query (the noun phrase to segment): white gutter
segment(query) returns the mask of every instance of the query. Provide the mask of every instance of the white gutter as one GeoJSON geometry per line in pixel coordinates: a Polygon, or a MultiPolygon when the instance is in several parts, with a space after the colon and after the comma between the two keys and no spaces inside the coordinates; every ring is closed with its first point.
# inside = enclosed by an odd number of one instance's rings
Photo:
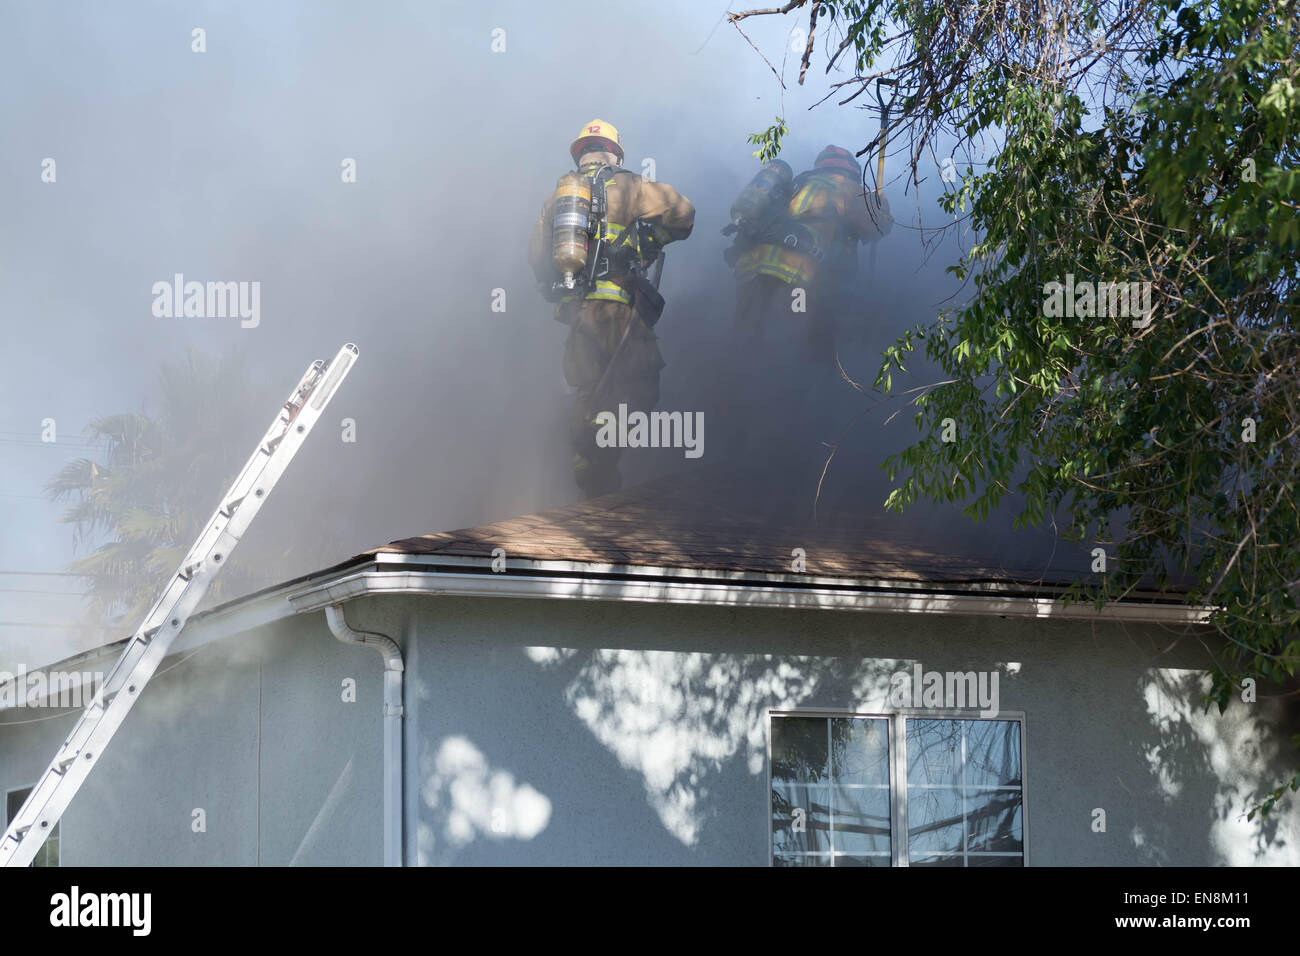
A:
{"type": "Polygon", "coordinates": [[[345,643],[371,647],[380,653],[384,659],[384,831],[384,865],[388,867],[401,866],[403,818],[402,785],[403,681],[404,666],[399,645],[393,639],[378,633],[355,630],[347,624],[341,603],[331,603],[325,607],[326,620],[331,631],[337,639],[345,643]]]}
{"type": "Polygon", "coordinates": [[[1091,603],[1064,604],[1052,597],[1025,597],[993,593],[971,594],[920,591],[914,588],[872,590],[711,581],[598,579],[548,575],[518,575],[448,571],[378,571],[373,569],[356,572],[302,589],[288,598],[294,609],[301,613],[367,595],[413,594],[622,601],[697,605],[792,608],[1014,617],[1031,619],[1096,620],[1174,624],[1205,624],[1211,609],[1187,605],[1118,602],[1105,605],[1100,611],[1091,603]]]}
{"type": "MultiPolygon", "coordinates": [[[[785,572],[728,570],[713,568],[690,568],[643,564],[636,565],[518,557],[509,559],[511,573],[597,577],[662,578],[676,580],[696,580],[771,585],[787,584],[802,588],[824,585],[828,587],[898,591],[926,591],[947,590],[956,593],[1021,593],[1035,585],[1030,571],[1024,570],[1025,577],[1019,578],[1004,569],[977,569],[990,576],[989,580],[975,580],[944,584],[928,581],[919,575],[908,577],[847,577],[785,572]]],[[[370,556],[377,567],[399,569],[402,565],[423,568],[487,570],[491,560],[481,556],[379,552],[370,556]]],[[[1041,584],[1043,590],[1064,590],[1066,586],[1041,584]]]]}

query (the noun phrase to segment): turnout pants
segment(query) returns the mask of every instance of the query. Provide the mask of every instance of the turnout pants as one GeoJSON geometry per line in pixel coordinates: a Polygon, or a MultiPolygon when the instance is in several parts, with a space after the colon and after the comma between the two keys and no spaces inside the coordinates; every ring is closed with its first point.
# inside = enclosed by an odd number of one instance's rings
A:
{"type": "Polygon", "coordinates": [[[735,327],[741,341],[765,341],[782,348],[794,346],[802,359],[810,363],[834,366],[834,317],[830,308],[830,297],[817,284],[791,285],[776,277],[761,274],[737,284],[735,327]],[[796,289],[802,290],[802,303],[796,299],[796,289]],[[796,305],[801,305],[802,311],[795,310],[796,305]]]}
{"type": "Polygon", "coordinates": [[[737,356],[732,369],[724,402],[727,456],[767,458],[780,462],[780,469],[818,468],[827,451],[822,442],[832,436],[830,412],[840,377],[835,367],[834,315],[824,289],[812,283],[806,287],[791,285],[776,277],[761,274],[737,284],[735,322],[737,356]],[[793,293],[802,288],[801,301],[793,293]]]}
{"type": "Polygon", "coordinates": [[[622,481],[617,465],[622,450],[617,447],[602,448],[597,445],[597,415],[604,410],[617,415],[619,404],[626,404],[628,411],[651,412],[659,400],[659,374],[664,365],[653,331],[636,315],[632,306],[612,301],[590,299],[564,305],[566,316],[572,316],[571,328],[564,355],[563,368],[567,383],[577,389],[570,420],[570,437],[574,453],[573,466],[575,482],[588,498],[619,491],[622,481]],[[612,359],[615,363],[599,396],[594,393],[612,359]],[[630,325],[631,331],[615,361],[614,354],[630,325]]]}

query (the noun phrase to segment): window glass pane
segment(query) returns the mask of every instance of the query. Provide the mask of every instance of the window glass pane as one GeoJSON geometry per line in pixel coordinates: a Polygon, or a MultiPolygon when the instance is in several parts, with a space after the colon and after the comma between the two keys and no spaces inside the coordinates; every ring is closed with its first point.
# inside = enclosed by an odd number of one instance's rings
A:
{"type": "Polygon", "coordinates": [[[938,719],[909,719],[906,724],[906,746],[909,790],[917,785],[961,787],[962,721],[938,719]]]}
{"type": "Polygon", "coordinates": [[[830,812],[828,788],[783,784],[773,784],[772,795],[772,817],[773,849],[775,854],[786,854],[798,851],[828,851],[832,849],[830,835],[830,812]],[[801,816],[801,824],[796,825],[801,816]]]}
{"type": "Polygon", "coordinates": [[[971,867],[984,867],[988,866],[1003,867],[1023,867],[1023,860],[1022,856],[986,856],[970,855],[967,859],[967,865],[971,867]]]}
{"type": "Polygon", "coordinates": [[[966,803],[968,840],[967,849],[971,851],[1003,851],[1018,852],[1022,850],[1021,791],[995,790],[991,791],[968,791],[966,803]]]}
{"type": "Polygon", "coordinates": [[[963,848],[963,822],[962,817],[963,803],[960,789],[927,789],[909,788],[907,805],[909,850],[913,859],[919,854],[938,852],[962,853],[963,848]]]}
{"type": "Polygon", "coordinates": [[[868,717],[772,717],[772,831],[774,862],[783,865],[803,853],[838,853],[832,865],[865,865],[844,859],[875,860],[878,856],[883,866],[892,863],[890,769],[890,724],[888,718],[868,717]],[[796,832],[796,813],[803,810],[801,832],[796,832]]]}
{"type": "MultiPolygon", "coordinates": [[[[908,776],[907,809],[909,836],[909,862],[913,865],[948,865],[965,857],[967,865],[977,865],[973,852],[1023,853],[1021,742],[1019,721],[908,719],[906,726],[908,776]]],[[[978,865],[1005,865],[986,861],[993,859],[1010,859],[1012,865],[1024,865],[1021,855],[978,858],[978,865]]]]}
{"type": "Polygon", "coordinates": [[[888,720],[869,718],[831,718],[831,766],[835,784],[851,784],[887,787],[889,779],[888,720]]]}
{"type": "Polygon", "coordinates": [[[18,813],[32,788],[25,789],[9,791],[6,800],[6,827],[18,813]]]}
{"type": "Polygon", "coordinates": [[[803,784],[826,781],[828,776],[828,746],[827,717],[778,717],[771,720],[772,748],[772,783],[782,782],[794,784],[803,784]]]}
{"type": "Polygon", "coordinates": [[[972,720],[964,721],[966,736],[966,786],[1021,786],[1020,750],[1020,727],[1017,721],[972,720]]]}
{"type": "Polygon", "coordinates": [[[834,850],[862,854],[877,852],[883,853],[887,863],[890,850],[891,819],[888,790],[876,788],[836,788],[831,791],[832,801],[834,850]]]}
{"type": "Polygon", "coordinates": [[[889,854],[867,857],[843,856],[835,856],[834,867],[859,867],[872,866],[887,867],[891,865],[891,859],[889,854]]]}

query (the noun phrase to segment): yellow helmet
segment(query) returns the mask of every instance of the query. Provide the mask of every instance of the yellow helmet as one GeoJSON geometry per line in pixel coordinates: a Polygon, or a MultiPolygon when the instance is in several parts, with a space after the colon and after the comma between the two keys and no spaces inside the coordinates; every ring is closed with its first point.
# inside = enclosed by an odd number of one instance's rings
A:
{"type": "Polygon", "coordinates": [[[617,128],[598,118],[585,125],[571,145],[571,154],[576,164],[579,160],[581,155],[593,145],[603,146],[606,150],[617,155],[619,162],[623,162],[624,154],[617,128]]]}

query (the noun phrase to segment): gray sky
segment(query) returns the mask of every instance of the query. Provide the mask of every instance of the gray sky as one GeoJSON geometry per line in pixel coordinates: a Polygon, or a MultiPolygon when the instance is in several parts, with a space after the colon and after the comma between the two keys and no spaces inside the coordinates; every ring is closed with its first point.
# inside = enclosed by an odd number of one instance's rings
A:
{"type": "MultiPolygon", "coordinates": [[[[723,18],[726,3],[422,2],[19,3],[0,3],[0,210],[0,295],[8,366],[0,386],[0,636],[0,662],[44,663],[96,641],[93,635],[11,622],[68,626],[81,610],[76,598],[32,591],[77,591],[77,580],[9,573],[61,570],[74,555],[72,535],[40,488],[60,466],[86,452],[76,442],[90,417],[148,407],[161,361],[180,359],[187,346],[242,355],[253,372],[257,416],[220,424],[251,446],[306,365],[353,340],[361,361],[257,521],[245,547],[266,557],[272,537],[328,528],[315,567],[399,537],[474,524],[573,502],[565,427],[569,399],[559,368],[565,333],[534,290],[525,247],[539,206],[569,164],[566,147],[582,124],[597,115],[620,127],[633,170],[645,160],[698,206],[695,235],[670,249],[663,287],[670,306],[658,330],[665,359],[661,407],[688,409],[728,346],[733,284],[720,258],[728,206],[756,167],[745,138],[783,111],[793,128],[783,156],[799,170],[831,141],[857,149],[876,132],[872,115],[832,103],[807,111],[827,91],[820,65],[801,91],[791,52],[784,96],[768,67],[723,18]],[[188,279],[261,282],[261,324],[244,329],[237,318],[156,318],[151,286],[180,272],[188,279]],[[44,418],[56,419],[60,442],[38,442],[44,418]],[[357,443],[340,442],[338,421],[356,419],[357,443]],[[358,182],[341,183],[343,158],[356,159],[358,182]],[[206,30],[206,53],[190,52],[194,27],[206,30]],[[57,182],[40,181],[46,157],[57,161],[57,182]],[[495,288],[506,289],[506,312],[489,310],[495,288]],[[490,49],[496,28],[505,30],[505,52],[490,49]]],[[[915,215],[940,223],[934,169],[918,197],[903,194],[896,158],[886,172],[897,226],[867,273],[877,314],[854,370],[871,377],[878,352],[907,326],[928,320],[953,284],[942,273],[946,254],[923,267],[915,215]]],[[[796,20],[758,17],[745,29],[778,67],[796,20]]],[[[880,476],[863,472],[864,502],[879,503],[880,476]]],[[[280,579],[314,569],[287,565],[271,572],[280,579]]],[[[632,462],[632,474],[653,473],[657,464],[632,462]]]]}

